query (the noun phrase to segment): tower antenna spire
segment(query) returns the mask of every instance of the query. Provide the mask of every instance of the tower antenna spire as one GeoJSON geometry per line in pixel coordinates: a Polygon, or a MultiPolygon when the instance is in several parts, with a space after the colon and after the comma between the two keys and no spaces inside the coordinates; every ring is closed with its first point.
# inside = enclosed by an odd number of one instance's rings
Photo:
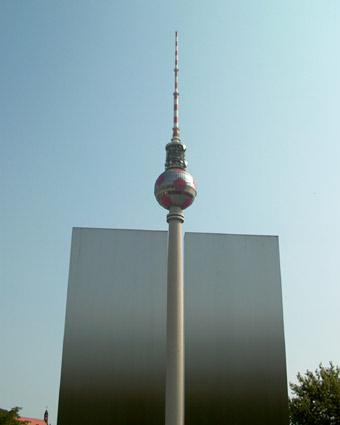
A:
{"type": "Polygon", "coordinates": [[[180,142],[179,116],[179,83],[178,79],[179,69],[179,54],[178,35],[178,31],[176,31],[175,34],[175,65],[174,72],[175,80],[173,97],[174,97],[173,131],[172,136],[172,141],[175,142],[180,142]]]}

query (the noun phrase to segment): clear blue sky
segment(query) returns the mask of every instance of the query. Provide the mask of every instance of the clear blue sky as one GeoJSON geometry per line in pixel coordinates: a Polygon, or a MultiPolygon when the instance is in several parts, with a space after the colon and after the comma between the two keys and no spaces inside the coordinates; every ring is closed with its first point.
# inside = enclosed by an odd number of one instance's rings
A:
{"type": "Polygon", "coordinates": [[[280,235],[280,241],[288,379],[294,380],[297,372],[331,361],[340,364],[339,314],[340,284],[340,181],[339,174],[340,152],[340,3],[334,0],[240,1],[88,1],[2,0],[0,6],[0,112],[1,210],[0,405],[6,409],[19,404],[26,416],[40,416],[47,405],[54,425],[57,409],[71,234],[72,226],[155,229],[166,229],[165,212],[154,201],[153,184],[164,165],[164,147],[171,137],[174,30],[180,31],[180,75],[182,140],[188,147],[189,168],[199,184],[199,196],[186,214],[186,231],[280,235]]]}

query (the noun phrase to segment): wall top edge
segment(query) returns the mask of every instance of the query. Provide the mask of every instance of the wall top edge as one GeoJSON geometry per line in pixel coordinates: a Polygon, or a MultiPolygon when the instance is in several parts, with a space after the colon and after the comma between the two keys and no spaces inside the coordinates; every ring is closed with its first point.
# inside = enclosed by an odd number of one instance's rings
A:
{"type": "Polygon", "coordinates": [[[244,237],[255,237],[253,238],[260,237],[273,238],[277,239],[280,237],[277,235],[255,234],[247,234],[233,233],[207,232],[185,232],[185,235],[208,235],[219,236],[244,237]]]}
{"type": "MultiPolygon", "coordinates": [[[[217,236],[219,235],[223,236],[240,237],[255,237],[253,238],[260,237],[273,238],[277,239],[280,237],[277,235],[251,234],[229,233],[211,232],[185,232],[185,235],[213,235],[217,236]]],[[[144,232],[163,233],[167,233],[167,230],[162,230],[142,229],[114,228],[82,227],[76,227],[78,226],[72,228],[73,231],[83,230],[98,231],[121,231],[144,232]]]]}
{"type": "Polygon", "coordinates": [[[159,230],[141,229],[121,228],[108,228],[102,227],[104,228],[96,227],[79,227],[75,226],[77,227],[72,227],[72,230],[81,230],[100,231],[122,231],[127,232],[125,231],[140,232],[144,232],[163,233],[167,233],[167,231],[165,230],[159,230]]]}

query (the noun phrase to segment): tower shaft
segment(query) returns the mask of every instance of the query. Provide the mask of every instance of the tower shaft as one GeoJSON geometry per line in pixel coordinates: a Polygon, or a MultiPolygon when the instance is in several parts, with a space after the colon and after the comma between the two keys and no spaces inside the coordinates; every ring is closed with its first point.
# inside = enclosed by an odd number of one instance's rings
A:
{"type": "Polygon", "coordinates": [[[167,219],[169,224],[168,243],[167,295],[167,341],[166,386],[166,404],[165,425],[184,425],[184,288],[183,265],[183,244],[182,225],[184,218],[181,207],[171,207],[167,219]]]}

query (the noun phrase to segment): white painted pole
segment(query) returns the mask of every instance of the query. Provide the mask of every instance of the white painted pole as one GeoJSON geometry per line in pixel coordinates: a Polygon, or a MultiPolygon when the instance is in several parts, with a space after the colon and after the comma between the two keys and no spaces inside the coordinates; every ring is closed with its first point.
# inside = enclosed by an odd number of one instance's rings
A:
{"type": "Polygon", "coordinates": [[[184,218],[181,207],[171,207],[167,219],[169,224],[168,243],[168,259],[167,282],[167,358],[166,381],[166,404],[165,425],[184,425],[184,288],[183,265],[183,246],[182,225],[184,218]]]}

